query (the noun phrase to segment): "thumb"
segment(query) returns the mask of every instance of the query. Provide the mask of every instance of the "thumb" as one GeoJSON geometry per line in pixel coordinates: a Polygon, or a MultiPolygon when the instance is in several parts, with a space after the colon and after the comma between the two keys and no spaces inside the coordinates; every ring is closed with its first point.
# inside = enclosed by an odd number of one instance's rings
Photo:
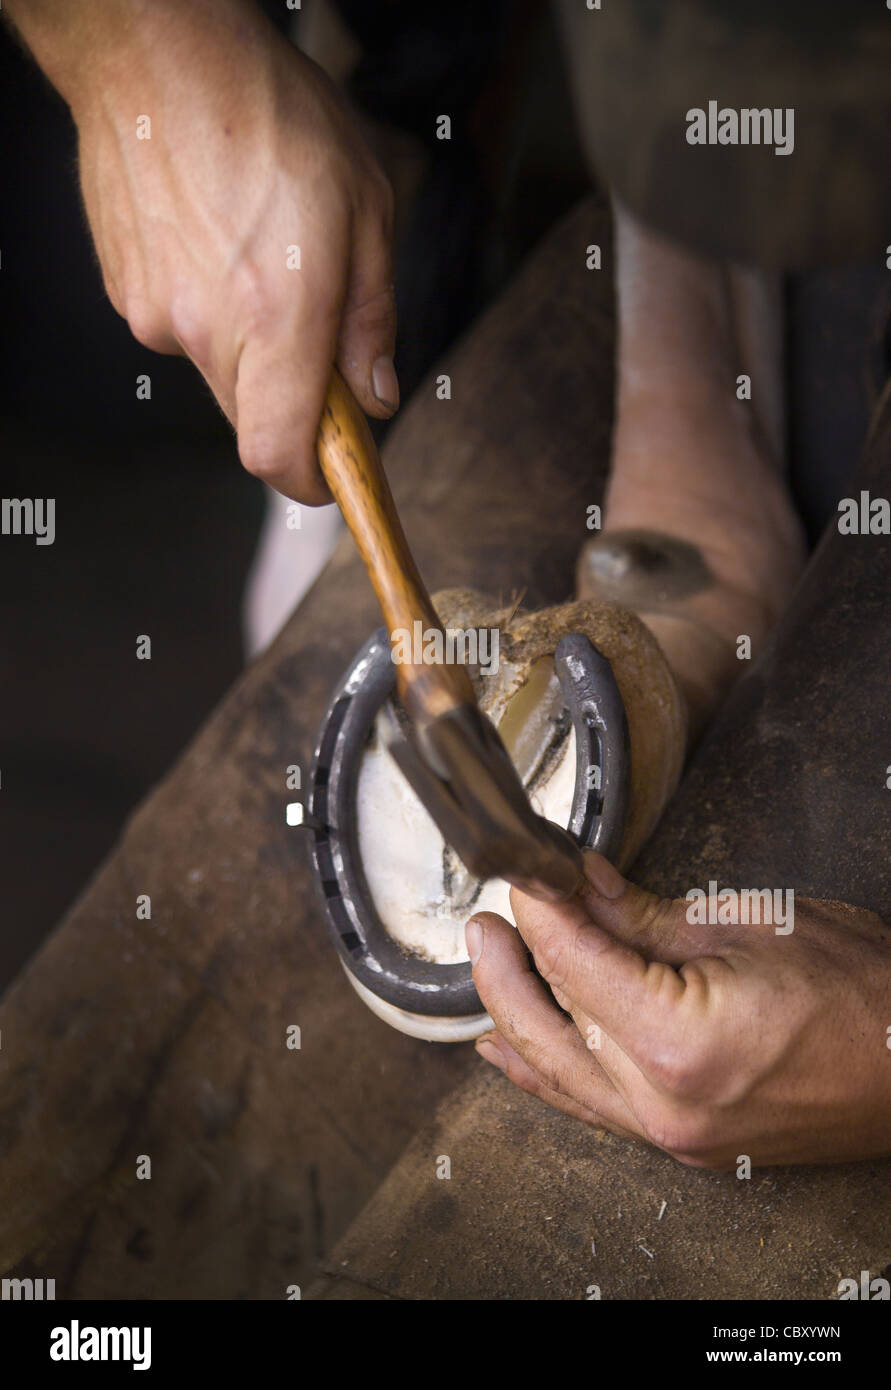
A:
{"type": "Polygon", "coordinates": [[[610,862],[595,851],[586,851],[584,855],[585,881],[578,894],[592,921],[641,954],[677,967],[717,945],[716,928],[687,921],[686,903],[683,899],[663,898],[624,879],[610,862]]]}
{"type": "Polygon", "coordinates": [[[382,219],[376,217],[363,219],[357,225],[347,295],[344,303],[337,352],[337,365],[366,414],[383,419],[390,418],[398,408],[400,399],[398,382],[393,360],[396,334],[396,315],[389,216],[382,219]]]}
{"type": "Polygon", "coordinates": [[[585,937],[590,936],[592,926],[646,958],[678,966],[697,956],[707,946],[714,946],[714,927],[709,937],[686,921],[685,902],[655,895],[626,880],[605,857],[588,849],[583,856],[585,879],[576,899],[570,904],[543,904],[512,889],[511,901],[518,927],[530,945],[529,936],[540,939],[550,931],[556,922],[573,922],[585,937]]]}

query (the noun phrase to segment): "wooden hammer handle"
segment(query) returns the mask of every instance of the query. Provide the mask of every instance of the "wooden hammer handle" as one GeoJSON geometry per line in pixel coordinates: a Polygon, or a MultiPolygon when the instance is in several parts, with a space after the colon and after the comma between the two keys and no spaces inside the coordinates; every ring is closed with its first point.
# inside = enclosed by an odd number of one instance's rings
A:
{"type": "MultiPolygon", "coordinates": [[[[416,627],[425,635],[442,628],[408,546],[367,419],[336,367],[331,379],[319,428],[317,447],[322,472],[352,534],[381,607],[392,643],[396,632],[406,632],[414,656],[416,627]]],[[[435,717],[461,704],[475,703],[474,692],[465,666],[455,664],[415,662],[410,660],[397,663],[397,685],[402,703],[411,717],[421,721],[435,717]]]]}

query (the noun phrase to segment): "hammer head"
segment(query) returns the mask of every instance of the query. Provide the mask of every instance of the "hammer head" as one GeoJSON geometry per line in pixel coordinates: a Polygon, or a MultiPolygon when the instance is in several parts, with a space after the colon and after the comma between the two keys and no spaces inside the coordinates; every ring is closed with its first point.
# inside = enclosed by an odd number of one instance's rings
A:
{"type": "Polygon", "coordinates": [[[534,812],[513,763],[492,723],[475,705],[459,705],[419,728],[398,721],[391,702],[385,709],[385,738],[392,756],[447,841],[476,879],[500,877],[539,899],[560,901],[572,896],[583,880],[580,849],[568,833],[534,812]]]}

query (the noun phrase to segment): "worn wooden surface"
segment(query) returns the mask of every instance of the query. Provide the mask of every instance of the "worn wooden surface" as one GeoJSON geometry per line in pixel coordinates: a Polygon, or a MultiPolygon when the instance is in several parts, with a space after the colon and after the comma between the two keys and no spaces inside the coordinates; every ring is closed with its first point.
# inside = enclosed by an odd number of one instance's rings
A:
{"type": "MultiPolygon", "coordinates": [[[[303,1284],[440,1099],[476,1064],[472,1050],[431,1046],[394,1033],[361,1006],[344,978],[316,909],[301,832],[285,828],[286,768],[306,764],[330,689],[379,616],[361,565],[347,537],[276,645],[235,687],[181,761],[132,819],[118,847],[70,915],[7,995],[0,1012],[0,1269],[56,1278],[57,1297],[282,1297],[287,1284],[303,1284]],[[136,920],[137,896],[151,895],[151,922],[136,920]],[[301,1050],[285,1048],[286,1027],[301,1027],[301,1050]],[[139,1155],[151,1158],[151,1180],[136,1178],[139,1155]]],[[[452,400],[436,401],[432,380],[423,387],[392,434],[385,459],[409,539],[429,586],[477,585],[505,598],[520,589],[531,606],[568,598],[588,504],[601,501],[608,451],[611,405],[612,305],[609,273],[585,269],[586,245],[610,240],[604,211],[589,201],[551,236],[506,296],[443,367],[452,376],[452,400]]]]}

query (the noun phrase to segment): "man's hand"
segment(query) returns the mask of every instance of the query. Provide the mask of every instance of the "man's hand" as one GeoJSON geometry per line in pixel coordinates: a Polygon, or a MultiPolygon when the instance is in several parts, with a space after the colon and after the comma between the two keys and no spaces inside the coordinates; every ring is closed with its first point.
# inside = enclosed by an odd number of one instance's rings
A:
{"type": "Polygon", "coordinates": [[[392,362],[396,328],[391,263],[392,194],[338,92],[321,71],[284,41],[249,0],[91,0],[90,5],[72,5],[69,0],[12,0],[6,7],[45,71],[69,103],[78,127],[82,192],[109,296],[140,342],[162,353],[184,353],[196,363],[237,432],[240,454],[247,469],[290,497],[312,505],[331,500],[315,457],[315,436],[334,360],[367,413],[386,418],[398,407],[398,388],[392,362]]]}
{"type": "Polygon", "coordinates": [[[891,931],[874,914],[837,903],[797,901],[792,933],[778,935],[773,925],[689,925],[686,900],[661,900],[629,884],[601,855],[586,855],[587,886],[569,905],[544,905],[514,890],[510,896],[519,931],[495,914],[479,914],[466,927],[476,987],[497,1028],[476,1043],[481,1055],[502,1068],[513,1082],[571,1115],[622,1134],[640,1136],[693,1166],[729,1168],[748,1155],[753,1165],[837,1161],[891,1154],[891,931]]]}

